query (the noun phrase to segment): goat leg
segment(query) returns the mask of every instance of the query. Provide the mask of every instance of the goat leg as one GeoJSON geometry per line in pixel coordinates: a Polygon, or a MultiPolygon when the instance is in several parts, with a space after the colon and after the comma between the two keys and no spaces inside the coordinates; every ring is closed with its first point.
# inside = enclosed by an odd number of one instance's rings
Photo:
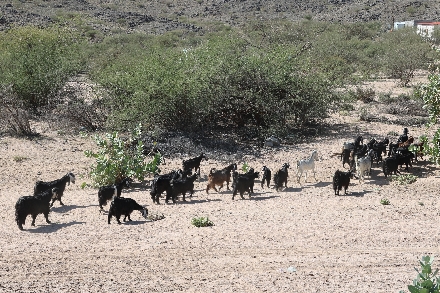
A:
{"type": "Polygon", "coordinates": [[[49,212],[48,211],[44,213],[44,216],[46,220],[46,223],[50,224],[51,222],[48,218],[49,212]]]}
{"type": "Polygon", "coordinates": [[[34,214],[32,216],[32,221],[31,226],[35,226],[35,221],[37,216],[38,215],[34,214]]]}
{"type": "Polygon", "coordinates": [[[243,195],[244,193],[245,192],[240,192],[240,197],[243,199],[245,199],[243,195]]]}

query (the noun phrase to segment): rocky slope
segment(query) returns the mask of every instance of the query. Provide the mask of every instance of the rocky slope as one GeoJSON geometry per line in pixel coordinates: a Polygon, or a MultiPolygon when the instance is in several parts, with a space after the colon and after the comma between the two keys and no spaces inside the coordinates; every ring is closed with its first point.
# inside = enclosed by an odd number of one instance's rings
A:
{"type": "Polygon", "coordinates": [[[171,0],[127,1],[112,0],[106,1],[89,0],[51,1],[0,1],[0,29],[3,30],[14,25],[34,24],[43,25],[80,16],[84,24],[102,32],[107,33],[118,31],[142,31],[153,34],[158,34],[177,29],[185,31],[200,31],[207,27],[207,23],[217,23],[235,26],[240,25],[254,19],[263,20],[283,19],[290,20],[312,19],[317,20],[339,22],[378,21],[383,23],[385,28],[391,28],[393,21],[420,19],[438,19],[440,11],[440,2],[431,0],[423,1],[404,0],[400,1],[384,0],[330,0],[294,1],[286,0],[282,1],[266,0],[187,0],[181,1],[171,0]]]}

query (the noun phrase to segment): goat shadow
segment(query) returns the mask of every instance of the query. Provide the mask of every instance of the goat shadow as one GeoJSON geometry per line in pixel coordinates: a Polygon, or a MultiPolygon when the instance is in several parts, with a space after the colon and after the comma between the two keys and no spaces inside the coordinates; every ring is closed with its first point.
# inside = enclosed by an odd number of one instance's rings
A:
{"type": "MultiPolygon", "coordinates": [[[[299,187],[288,187],[278,191],[279,192],[301,192],[303,188],[303,186],[299,187]]],[[[275,190],[274,188],[274,192],[278,192],[275,190]]]]}
{"type": "Polygon", "coordinates": [[[34,229],[24,230],[32,233],[51,233],[56,232],[61,229],[64,228],[75,225],[80,224],[84,224],[87,222],[82,222],[72,221],[74,222],[66,223],[55,223],[53,222],[49,224],[38,226],[34,229]]]}
{"type": "Polygon", "coordinates": [[[331,183],[333,182],[327,182],[319,181],[321,182],[312,183],[307,185],[303,185],[301,184],[300,190],[302,190],[304,188],[309,188],[313,186],[316,187],[326,187],[333,184],[331,183]]]}
{"type": "Polygon", "coordinates": [[[82,206],[72,205],[62,205],[64,206],[53,207],[51,208],[51,212],[56,212],[63,213],[68,212],[74,209],[81,208],[85,208],[93,206],[97,206],[95,205],[82,206]]]}
{"type": "MultiPolygon", "coordinates": [[[[131,221],[121,221],[121,224],[119,225],[139,225],[144,224],[148,222],[153,222],[151,221],[145,220],[141,221],[133,220],[131,221]]],[[[119,224],[116,222],[115,220],[115,224],[119,224]]]]}
{"type": "Polygon", "coordinates": [[[365,190],[361,192],[353,192],[347,191],[347,194],[344,194],[343,188],[339,193],[340,194],[335,196],[345,197],[344,196],[360,197],[364,197],[365,195],[366,194],[371,192],[373,191],[365,190]]]}
{"type": "Polygon", "coordinates": [[[203,200],[201,199],[199,200],[189,199],[187,197],[186,201],[180,200],[177,201],[176,204],[188,204],[186,205],[195,204],[204,203],[208,201],[222,201],[219,199],[207,199],[203,200]]]}
{"type": "Polygon", "coordinates": [[[279,195],[263,196],[255,196],[259,194],[253,194],[255,195],[251,195],[253,196],[248,199],[252,200],[259,201],[271,199],[280,197],[279,195]]]}

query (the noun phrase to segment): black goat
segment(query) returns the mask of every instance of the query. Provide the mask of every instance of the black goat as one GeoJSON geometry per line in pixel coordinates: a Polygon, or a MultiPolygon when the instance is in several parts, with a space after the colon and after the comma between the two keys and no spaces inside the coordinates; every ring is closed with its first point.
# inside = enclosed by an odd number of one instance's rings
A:
{"type": "Polygon", "coordinates": [[[386,179],[387,177],[387,176],[392,174],[397,175],[397,173],[401,174],[400,173],[398,169],[398,165],[399,166],[397,158],[394,156],[390,156],[392,157],[387,157],[383,162],[383,171],[386,179]]]}
{"type": "Polygon", "coordinates": [[[359,149],[359,147],[360,149],[362,144],[363,146],[363,138],[362,136],[358,136],[358,138],[357,136],[354,142],[354,149],[355,151],[359,149]]]}
{"type": "Polygon", "coordinates": [[[404,164],[406,165],[405,171],[409,171],[408,165],[412,167],[411,161],[415,158],[415,157],[414,153],[410,151],[405,148],[405,152],[402,153],[398,152],[395,156],[397,160],[398,165],[401,166],[404,164]]]}
{"type": "Polygon", "coordinates": [[[159,204],[159,199],[162,193],[166,191],[170,186],[170,181],[173,180],[177,179],[182,178],[182,174],[186,172],[179,170],[177,171],[173,171],[167,174],[155,176],[153,180],[151,189],[150,194],[152,199],[155,203],[159,204]]]}
{"type": "Polygon", "coordinates": [[[261,187],[263,188],[264,186],[265,181],[269,189],[271,178],[271,171],[268,167],[264,166],[262,168],[262,174],[263,172],[261,183],[261,187]]]}
{"type": "Polygon", "coordinates": [[[287,163],[284,163],[281,169],[278,170],[274,176],[274,182],[276,191],[277,191],[284,186],[287,187],[288,173],[288,168],[291,166],[287,163]]]}
{"type": "Polygon", "coordinates": [[[344,196],[347,192],[347,191],[350,181],[351,178],[352,180],[354,176],[354,172],[351,170],[347,172],[345,172],[337,170],[334,175],[333,180],[333,188],[335,192],[335,195],[339,195],[339,191],[344,187],[344,196]]]}
{"type": "Polygon", "coordinates": [[[376,164],[380,164],[378,163],[383,161],[382,153],[384,156],[386,153],[388,143],[389,145],[389,140],[390,139],[386,138],[385,139],[379,142],[376,141],[368,148],[372,149],[374,154],[373,161],[376,160],[376,164]]]}
{"type": "Polygon", "coordinates": [[[23,230],[23,226],[28,215],[32,215],[32,226],[35,226],[35,221],[38,214],[44,214],[47,223],[51,223],[48,218],[48,215],[50,211],[50,201],[56,199],[59,195],[59,189],[55,187],[49,190],[44,191],[34,196],[23,196],[18,199],[15,205],[15,214],[16,222],[20,230],[23,230]]]}
{"type": "Polygon", "coordinates": [[[121,224],[120,219],[121,216],[124,215],[124,223],[128,217],[128,221],[132,221],[130,217],[131,213],[135,210],[139,210],[144,218],[147,218],[148,212],[147,208],[141,206],[134,200],[130,198],[118,197],[114,197],[111,203],[108,214],[108,224],[110,224],[111,217],[114,216],[117,220],[118,224],[121,224]]]}
{"type": "Polygon", "coordinates": [[[170,181],[170,185],[166,191],[166,203],[168,203],[169,199],[172,199],[173,203],[176,203],[177,197],[180,194],[184,195],[183,196],[183,201],[186,201],[185,196],[187,191],[188,192],[190,193],[191,198],[194,192],[194,181],[198,178],[198,174],[196,173],[195,173],[191,176],[186,178],[172,180],[170,181]]]}
{"type": "Polygon", "coordinates": [[[37,181],[34,188],[34,196],[40,193],[45,191],[50,190],[55,187],[58,188],[58,196],[55,198],[53,198],[50,207],[52,207],[55,200],[59,200],[61,206],[65,204],[61,202],[61,198],[63,195],[66,185],[66,183],[75,183],[75,175],[70,172],[66,174],[66,175],[59,179],[52,181],[49,182],[37,181]]]}
{"type": "Polygon", "coordinates": [[[183,160],[182,166],[183,168],[183,170],[194,169],[194,173],[198,171],[199,176],[200,174],[200,164],[202,159],[208,160],[204,153],[203,153],[197,157],[186,160],[183,160]]]}
{"type": "Polygon", "coordinates": [[[340,158],[343,163],[343,167],[345,167],[345,164],[348,163],[350,168],[350,169],[354,168],[354,157],[355,153],[362,149],[364,147],[363,142],[363,137],[361,136],[357,136],[353,143],[344,143],[344,144],[341,151],[340,158]]]}
{"type": "Polygon", "coordinates": [[[98,195],[98,200],[100,208],[100,212],[103,211],[103,205],[107,205],[107,202],[111,200],[114,197],[120,197],[123,187],[128,188],[130,187],[131,179],[129,178],[124,178],[120,183],[113,185],[102,186],[99,188],[98,195]]]}
{"type": "Polygon", "coordinates": [[[353,149],[347,149],[343,148],[341,154],[341,159],[343,163],[343,167],[345,167],[345,164],[348,163],[351,168],[354,162],[352,158],[353,156],[353,149]]]}
{"type": "Polygon", "coordinates": [[[251,168],[247,173],[243,174],[239,174],[235,171],[233,174],[233,181],[232,185],[233,189],[233,193],[232,200],[234,200],[236,194],[239,193],[241,198],[244,199],[243,195],[245,191],[249,193],[249,198],[253,192],[253,188],[255,180],[259,176],[259,172],[254,172],[254,168],[251,168]]]}

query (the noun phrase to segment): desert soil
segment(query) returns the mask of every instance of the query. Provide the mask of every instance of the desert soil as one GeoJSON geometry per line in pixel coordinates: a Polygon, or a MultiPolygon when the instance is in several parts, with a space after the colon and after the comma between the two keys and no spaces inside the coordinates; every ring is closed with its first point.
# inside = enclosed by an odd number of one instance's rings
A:
{"type": "MultiPolygon", "coordinates": [[[[385,179],[380,166],[374,165],[372,175],[363,182],[352,180],[347,195],[335,196],[332,187],[332,176],[337,169],[343,170],[340,159],[331,155],[340,151],[342,144],[360,134],[367,140],[372,137],[383,138],[393,131],[401,134],[402,126],[389,124],[360,122],[357,115],[342,116],[335,114],[327,121],[335,125],[323,135],[306,143],[263,149],[259,157],[244,157],[250,166],[259,169],[266,164],[274,173],[285,161],[291,164],[288,187],[278,192],[272,188],[262,188],[258,179],[253,197],[232,200],[232,192],[227,190],[205,192],[209,169],[227,166],[225,162],[217,160],[213,153],[201,165],[201,179],[197,182],[194,196],[176,204],[152,204],[148,184],[136,183],[133,188],[123,191],[123,196],[132,198],[148,208],[150,215],[165,215],[164,219],[156,221],[145,220],[137,210],[132,215],[133,221],[118,225],[114,219],[107,225],[107,213],[99,213],[96,188],[80,188],[81,183],[88,182],[87,170],[93,162],[82,153],[96,147],[90,137],[71,136],[52,130],[43,124],[36,124],[41,135],[38,139],[29,140],[5,136],[0,138],[0,207],[1,211],[0,246],[0,292],[310,292],[397,292],[406,288],[416,276],[415,268],[423,255],[438,257],[440,237],[438,231],[440,201],[437,197],[439,188],[439,168],[425,160],[419,161],[407,172],[418,177],[415,183],[403,186],[385,179]],[[51,180],[60,178],[71,170],[77,177],[76,183],[66,187],[63,207],[56,202],[49,216],[52,224],[46,224],[42,215],[38,215],[35,227],[30,226],[31,218],[27,219],[24,232],[19,230],[14,219],[14,205],[20,196],[31,194],[36,180],[51,180]],[[316,181],[311,175],[306,181],[296,182],[296,160],[308,157],[315,148],[320,157],[316,164],[316,181]],[[215,226],[198,228],[190,224],[193,217],[209,217],[215,226]],[[390,205],[381,205],[382,198],[389,199],[390,205]]],[[[180,167],[183,157],[169,158],[161,168],[164,173],[180,167]]],[[[425,132],[425,127],[409,127],[410,134],[418,138],[425,132]]],[[[440,267],[438,260],[433,267],[440,267]]]]}

